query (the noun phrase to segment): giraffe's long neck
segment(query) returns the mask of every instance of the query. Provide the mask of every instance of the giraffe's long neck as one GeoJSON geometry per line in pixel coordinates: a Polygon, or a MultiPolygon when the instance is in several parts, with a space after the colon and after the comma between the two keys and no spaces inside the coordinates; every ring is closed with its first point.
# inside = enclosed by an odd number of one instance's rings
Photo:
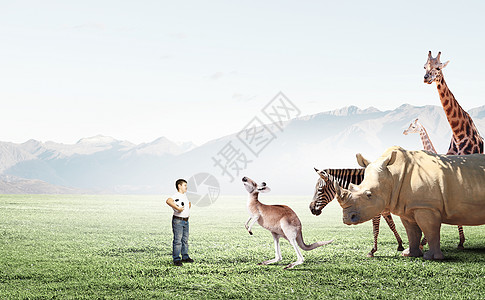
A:
{"type": "Polygon", "coordinates": [[[465,115],[468,115],[459,104],[452,93],[449,89],[445,81],[442,75],[437,83],[437,87],[441,102],[444,110],[446,114],[447,119],[452,129],[453,134],[455,138],[458,138],[460,134],[464,134],[464,130],[461,127],[461,125],[465,125],[463,121],[466,121],[465,115]]]}
{"type": "Polygon", "coordinates": [[[436,82],[438,91],[442,105],[452,130],[453,135],[449,150],[447,154],[461,155],[475,153],[483,153],[483,140],[468,113],[461,107],[448,87],[441,73],[440,79],[436,82]]]}
{"type": "Polygon", "coordinates": [[[421,140],[423,144],[424,150],[435,153],[437,153],[433,145],[425,128],[421,126],[420,127],[420,132],[419,130],[421,140]]]}
{"type": "Polygon", "coordinates": [[[424,150],[429,151],[434,153],[438,153],[437,152],[432,143],[429,137],[429,136],[424,128],[421,128],[420,132],[420,136],[423,144],[424,150]]]}

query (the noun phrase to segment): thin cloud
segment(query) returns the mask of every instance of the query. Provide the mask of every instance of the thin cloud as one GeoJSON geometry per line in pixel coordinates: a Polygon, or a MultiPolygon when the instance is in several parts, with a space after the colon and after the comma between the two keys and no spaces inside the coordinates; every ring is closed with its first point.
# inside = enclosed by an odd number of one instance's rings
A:
{"type": "Polygon", "coordinates": [[[185,33],[181,32],[179,33],[173,33],[169,34],[169,36],[175,39],[184,39],[188,38],[188,35],[185,33]]]}
{"type": "Polygon", "coordinates": [[[131,32],[136,30],[136,28],[132,27],[122,27],[114,29],[119,32],[131,32]]]}
{"type": "Polygon", "coordinates": [[[224,77],[224,73],[222,72],[217,72],[215,73],[209,77],[213,80],[217,80],[223,77],[224,77]]]}
{"type": "Polygon", "coordinates": [[[236,71],[232,71],[228,73],[221,72],[217,72],[211,75],[210,78],[213,80],[217,80],[227,76],[227,75],[232,76],[237,76],[238,74],[238,72],[236,71]]]}
{"type": "Polygon", "coordinates": [[[80,30],[86,29],[89,30],[93,30],[104,31],[106,28],[105,24],[99,23],[86,23],[88,24],[83,24],[70,27],[73,29],[80,30]]]}
{"type": "Polygon", "coordinates": [[[233,99],[239,102],[248,102],[256,98],[256,95],[248,95],[236,92],[236,93],[233,94],[232,99],[233,99]]]}

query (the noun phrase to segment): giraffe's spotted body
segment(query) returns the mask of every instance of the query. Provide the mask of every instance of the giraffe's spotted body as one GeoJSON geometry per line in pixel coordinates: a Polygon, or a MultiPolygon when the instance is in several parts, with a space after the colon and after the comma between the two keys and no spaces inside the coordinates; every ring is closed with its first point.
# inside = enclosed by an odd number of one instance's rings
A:
{"type": "Polygon", "coordinates": [[[446,114],[447,119],[451,127],[453,135],[447,154],[450,155],[464,155],[476,153],[483,153],[483,139],[480,135],[472,119],[469,115],[460,105],[448,87],[444,79],[442,70],[450,62],[442,63],[440,61],[441,52],[439,52],[436,58],[433,58],[430,51],[428,55],[428,59],[424,67],[426,69],[426,73],[424,77],[424,82],[429,84],[436,82],[438,91],[443,108],[446,114]]]}

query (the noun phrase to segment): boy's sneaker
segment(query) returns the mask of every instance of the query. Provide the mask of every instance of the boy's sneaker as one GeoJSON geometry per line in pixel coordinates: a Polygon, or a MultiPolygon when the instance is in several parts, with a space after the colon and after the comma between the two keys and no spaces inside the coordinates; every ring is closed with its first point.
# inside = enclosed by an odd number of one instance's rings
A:
{"type": "Polygon", "coordinates": [[[190,258],[184,259],[182,259],[182,262],[188,263],[192,263],[195,261],[189,257],[190,258]]]}
{"type": "Polygon", "coordinates": [[[174,264],[174,266],[182,266],[182,264],[183,266],[182,261],[178,260],[173,262],[174,264]]]}

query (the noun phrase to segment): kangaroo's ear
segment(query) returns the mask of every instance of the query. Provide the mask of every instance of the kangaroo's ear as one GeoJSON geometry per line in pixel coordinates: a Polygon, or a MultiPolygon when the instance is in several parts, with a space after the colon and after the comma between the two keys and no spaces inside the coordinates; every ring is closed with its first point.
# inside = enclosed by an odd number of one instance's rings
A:
{"type": "Polygon", "coordinates": [[[263,187],[258,187],[258,191],[261,193],[267,193],[271,191],[271,189],[270,188],[266,186],[261,186],[263,187]]]}
{"type": "Polygon", "coordinates": [[[362,167],[365,168],[371,163],[361,155],[363,154],[357,153],[356,156],[358,164],[362,167]]]}

